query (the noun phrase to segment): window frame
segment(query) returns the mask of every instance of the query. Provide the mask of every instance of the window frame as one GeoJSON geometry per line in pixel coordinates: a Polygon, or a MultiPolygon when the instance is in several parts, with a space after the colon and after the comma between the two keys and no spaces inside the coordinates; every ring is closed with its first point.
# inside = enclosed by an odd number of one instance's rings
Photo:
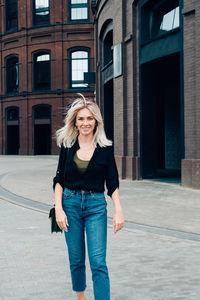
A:
{"type": "Polygon", "coordinates": [[[5,88],[6,94],[18,94],[19,92],[19,56],[14,54],[10,54],[12,55],[8,55],[5,59],[5,80],[6,78],[5,83],[5,88]],[[7,64],[10,59],[12,59],[13,58],[17,58],[17,62],[16,65],[18,65],[18,84],[17,89],[12,91],[8,91],[8,69],[7,64]]]}
{"type": "MultiPolygon", "coordinates": [[[[76,47],[68,49],[69,65],[69,85],[70,89],[84,90],[89,88],[89,84],[86,85],[88,86],[82,87],[72,87],[73,82],[72,81],[72,53],[80,51],[87,52],[88,54],[88,59],[87,57],[88,63],[88,72],[90,72],[90,48],[84,47],[76,47]]],[[[84,81],[83,79],[83,83],[84,85],[84,81]]]]}
{"type": "Polygon", "coordinates": [[[68,14],[69,22],[72,23],[82,23],[86,22],[87,23],[90,19],[90,5],[89,0],[87,0],[87,3],[73,4],[70,2],[73,0],[68,0],[68,5],[69,9],[68,10],[68,14]],[[72,8],[87,8],[87,16],[88,16],[87,18],[77,19],[72,19],[72,8]]]}
{"type": "Polygon", "coordinates": [[[33,81],[33,87],[32,89],[34,92],[49,91],[51,90],[51,51],[49,50],[38,50],[32,53],[32,55],[33,69],[32,67],[33,81]],[[50,55],[49,66],[49,88],[41,89],[36,88],[36,64],[35,62],[37,57],[43,55],[50,55]]]}
{"type": "Polygon", "coordinates": [[[37,9],[35,8],[36,6],[36,0],[32,0],[32,24],[34,27],[37,26],[45,26],[50,24],[50,0],[48,0],[49,2],[48,10],[44,8],[37,9]],[[41,12],[43,11],[47,11],[49,12],[48,17],[48,22],[36,23],[35,21],[36,17],[36,13],[37,11],[41,12]]]}
{"type": "MultiPolygon", "coordinates": [[[[167,0],[162,0],[155,4],[153,1],[145,1],[145,3],[140,6],[140,29],[141,35],[140,44],[142,45],[152,41],[155,40],[162,38],[164,36],[170,35],[180,30],[181,24],[181,1],[177,0],[179,6],[175,6],[172,10],[177,7],[179,7],[179,27],[174,28],[168,31],[156,34],[153,33],[154,23],[153,19],[156,12],[157,11],[162,10],[167,12],[167,0]]],[[[173,1],[171,1],[169,7],[172,6],[173,1]]],[[[163,17],[165,14],[164,12],[163,17]]],[[[171,11],[170,9],[169,12],[171,11]]]]}
{"type": "Polygon", "coordinates": [[[10,0],[5,0],[5,13],[4,11],[5,17],[5,32],[14,32],[18,30],[18,0],[15,0],[16,6],[16,23],[17,23],[16,27],[14,27],[8,28],[8,13],[7,15],[8,11],[7,7],[12,4],[9,4],[6,2],[10,0]]]}

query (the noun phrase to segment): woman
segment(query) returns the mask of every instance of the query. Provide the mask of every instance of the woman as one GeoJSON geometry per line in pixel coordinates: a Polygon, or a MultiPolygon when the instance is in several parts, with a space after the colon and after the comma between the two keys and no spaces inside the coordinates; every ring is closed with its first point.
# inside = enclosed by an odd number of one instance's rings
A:
{"type": "Polygon", "coordinates": [[[109,277],[106,262],[107,219],[107,204],[104,194],[104,183],[106,183],[108,194],[113,200],[115,211],[113,221],[114,231],[115,233],[123,227],[124,222],[122,208],[120,202],[118,189],[119,185],[118,174],[114,157],[112,142],[106,138],[104,130],[102,117],[99,108],[96,103],[87,100],[80,94],[82,97],[74,101],[67,113],[65,120],[65,126],[56,132],[57,138],[57,144],[61,147],[57,171],[54,181],[56,220],[59,227],[65,231],[65,237],[68,249],[72,282],[72,288],[77,294],[78,300],[86,300],[84,293],[86,287],[85,264],[85,241],[84,232],[86,232],[87,240],[88,253],[92,274],[94,294],[95,300],[110,300],[110,290],[109,277]]]}

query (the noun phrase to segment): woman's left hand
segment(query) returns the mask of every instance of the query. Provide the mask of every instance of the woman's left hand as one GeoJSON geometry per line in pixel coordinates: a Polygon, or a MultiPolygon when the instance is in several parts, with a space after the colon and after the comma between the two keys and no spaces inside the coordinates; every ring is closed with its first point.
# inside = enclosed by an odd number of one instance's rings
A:
{"type": "Polygon", "coordinates": [[[118,231],[122,229],[124,225],[124,219],[122,210],[115,212],[113,219],[114,234],[115,233],[116,235],[117,231],[118,231]]]}

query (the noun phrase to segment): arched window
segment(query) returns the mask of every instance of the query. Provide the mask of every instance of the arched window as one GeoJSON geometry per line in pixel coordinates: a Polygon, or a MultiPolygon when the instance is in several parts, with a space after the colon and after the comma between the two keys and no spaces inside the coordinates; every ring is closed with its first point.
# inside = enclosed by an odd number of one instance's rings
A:
{"type": "Polygon", "coordinates": [[[69,0],[70,6],[70,20],[73,21],[84,20],[88,20],[89,18],[89,1],[87,0],[69,0]]]}
{"type": "Polygon", "coordinates": [[[51,117],[51,106],[49,105],[38,105],[34,107],[34,117],[35,121],[37,119],[50,119],[51,117]]]}
{"type": "Polygon", "coordinates": [[[49,11],[49,0],[33,0],[33,24],[36,25],[48,24],[50,20],[49,11]]]}
{"type": "Polygon", "coordinates": [[[112,140],[114,139],[114,103],[113,72],[113,19],[107,19],[104,23],[101,28],[99,37],[100,39],[99,43],[101,46],[100,50],[102,51],[100,56],[101,60],[100,66],[101,65],[100,75],[101,79],[100,81],[101,83],[100,90],[101,94],[102,110],[104,122],[105,131],[108,138],[112,140]]]}
{"type": "Polygon", "coordinates": [[[19,119],[19,111],[18,107],[9,107],[8,109],[7,107],[6,113],[6,117],[7,121],[18,121],[19,119]]]}
{"type": "Polygon", "coordinates": [[[50,57],[50,53],[46,51],[42,51],[34,54],[33,58],[34,68],[33,66],[34,74],[34,90],[48,90],[51,88],[50,73],[51,68],[50,57]]]}
{"type": "Polygon", "coordinates": [[[73,88],[77,88],[82,87],[80,88],[88,87],[88,83],[84,83],[84,72],[88,72],[89,70],[89,52],[82,49],[74,51],[70,51],[70,78],[71,78],[70,82],[70,86],[73,88]]]}
{"type": "Polygon", "coordinates": [[[113,32],[111,29],[106,35],[103,41],[103,66],[105,66],[111,62],[112,61],[113,61],[113,32]]]}
{"type": "Polygon", "coordinates": [[[18,25],[18,10],[17,5],[18,7],[18,1],[16,0],[7,0],[5,1],[5,5],[6,23],[6,31],[17,29],[18,25]]]}
{"type": "Polygon", "coordinates": [[[19,84],[19,70],[18,57],[16,56],[12,56],[7,58],[6,59],[6,87],[7,93],[18,92],[19,84]]]}

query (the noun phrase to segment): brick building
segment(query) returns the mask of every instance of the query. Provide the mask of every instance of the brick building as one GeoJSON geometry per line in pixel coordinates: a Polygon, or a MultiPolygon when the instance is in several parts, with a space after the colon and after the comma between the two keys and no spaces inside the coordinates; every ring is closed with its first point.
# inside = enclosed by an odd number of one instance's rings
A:
{"type": "Polygon", "coordinates": [[[200,105],[198,83],[200,68],[199,50],[200,36],[200,2],[196,0],[192,1],[180,0],[98,0],[92,2],[92,8],[95,20],[95,34],[97,77],[96,83],[97,87],[97,100],[101,107],[104,117],[106,131],[109,137],[114,139],[114,145],[117,162],[122,178],[139,179],[144,178],[163,178],[169,180],[176,178],[181,179],[182,185],[196,188],[200,188],[200,105]]]}
{"type": "Polygon", "coordinates": [[[75,98],[77,92],[81,92],[90,98],[94,98],[94,85],[84,82],[84,73],[94,72],[94,38],[93,19],[90,0],[0,0],[0,7],[0,130],[0,154],[57,154],[57,149],[55,141],[52,137],[57,129],[62,126],[64,107],[75,98]]]}

